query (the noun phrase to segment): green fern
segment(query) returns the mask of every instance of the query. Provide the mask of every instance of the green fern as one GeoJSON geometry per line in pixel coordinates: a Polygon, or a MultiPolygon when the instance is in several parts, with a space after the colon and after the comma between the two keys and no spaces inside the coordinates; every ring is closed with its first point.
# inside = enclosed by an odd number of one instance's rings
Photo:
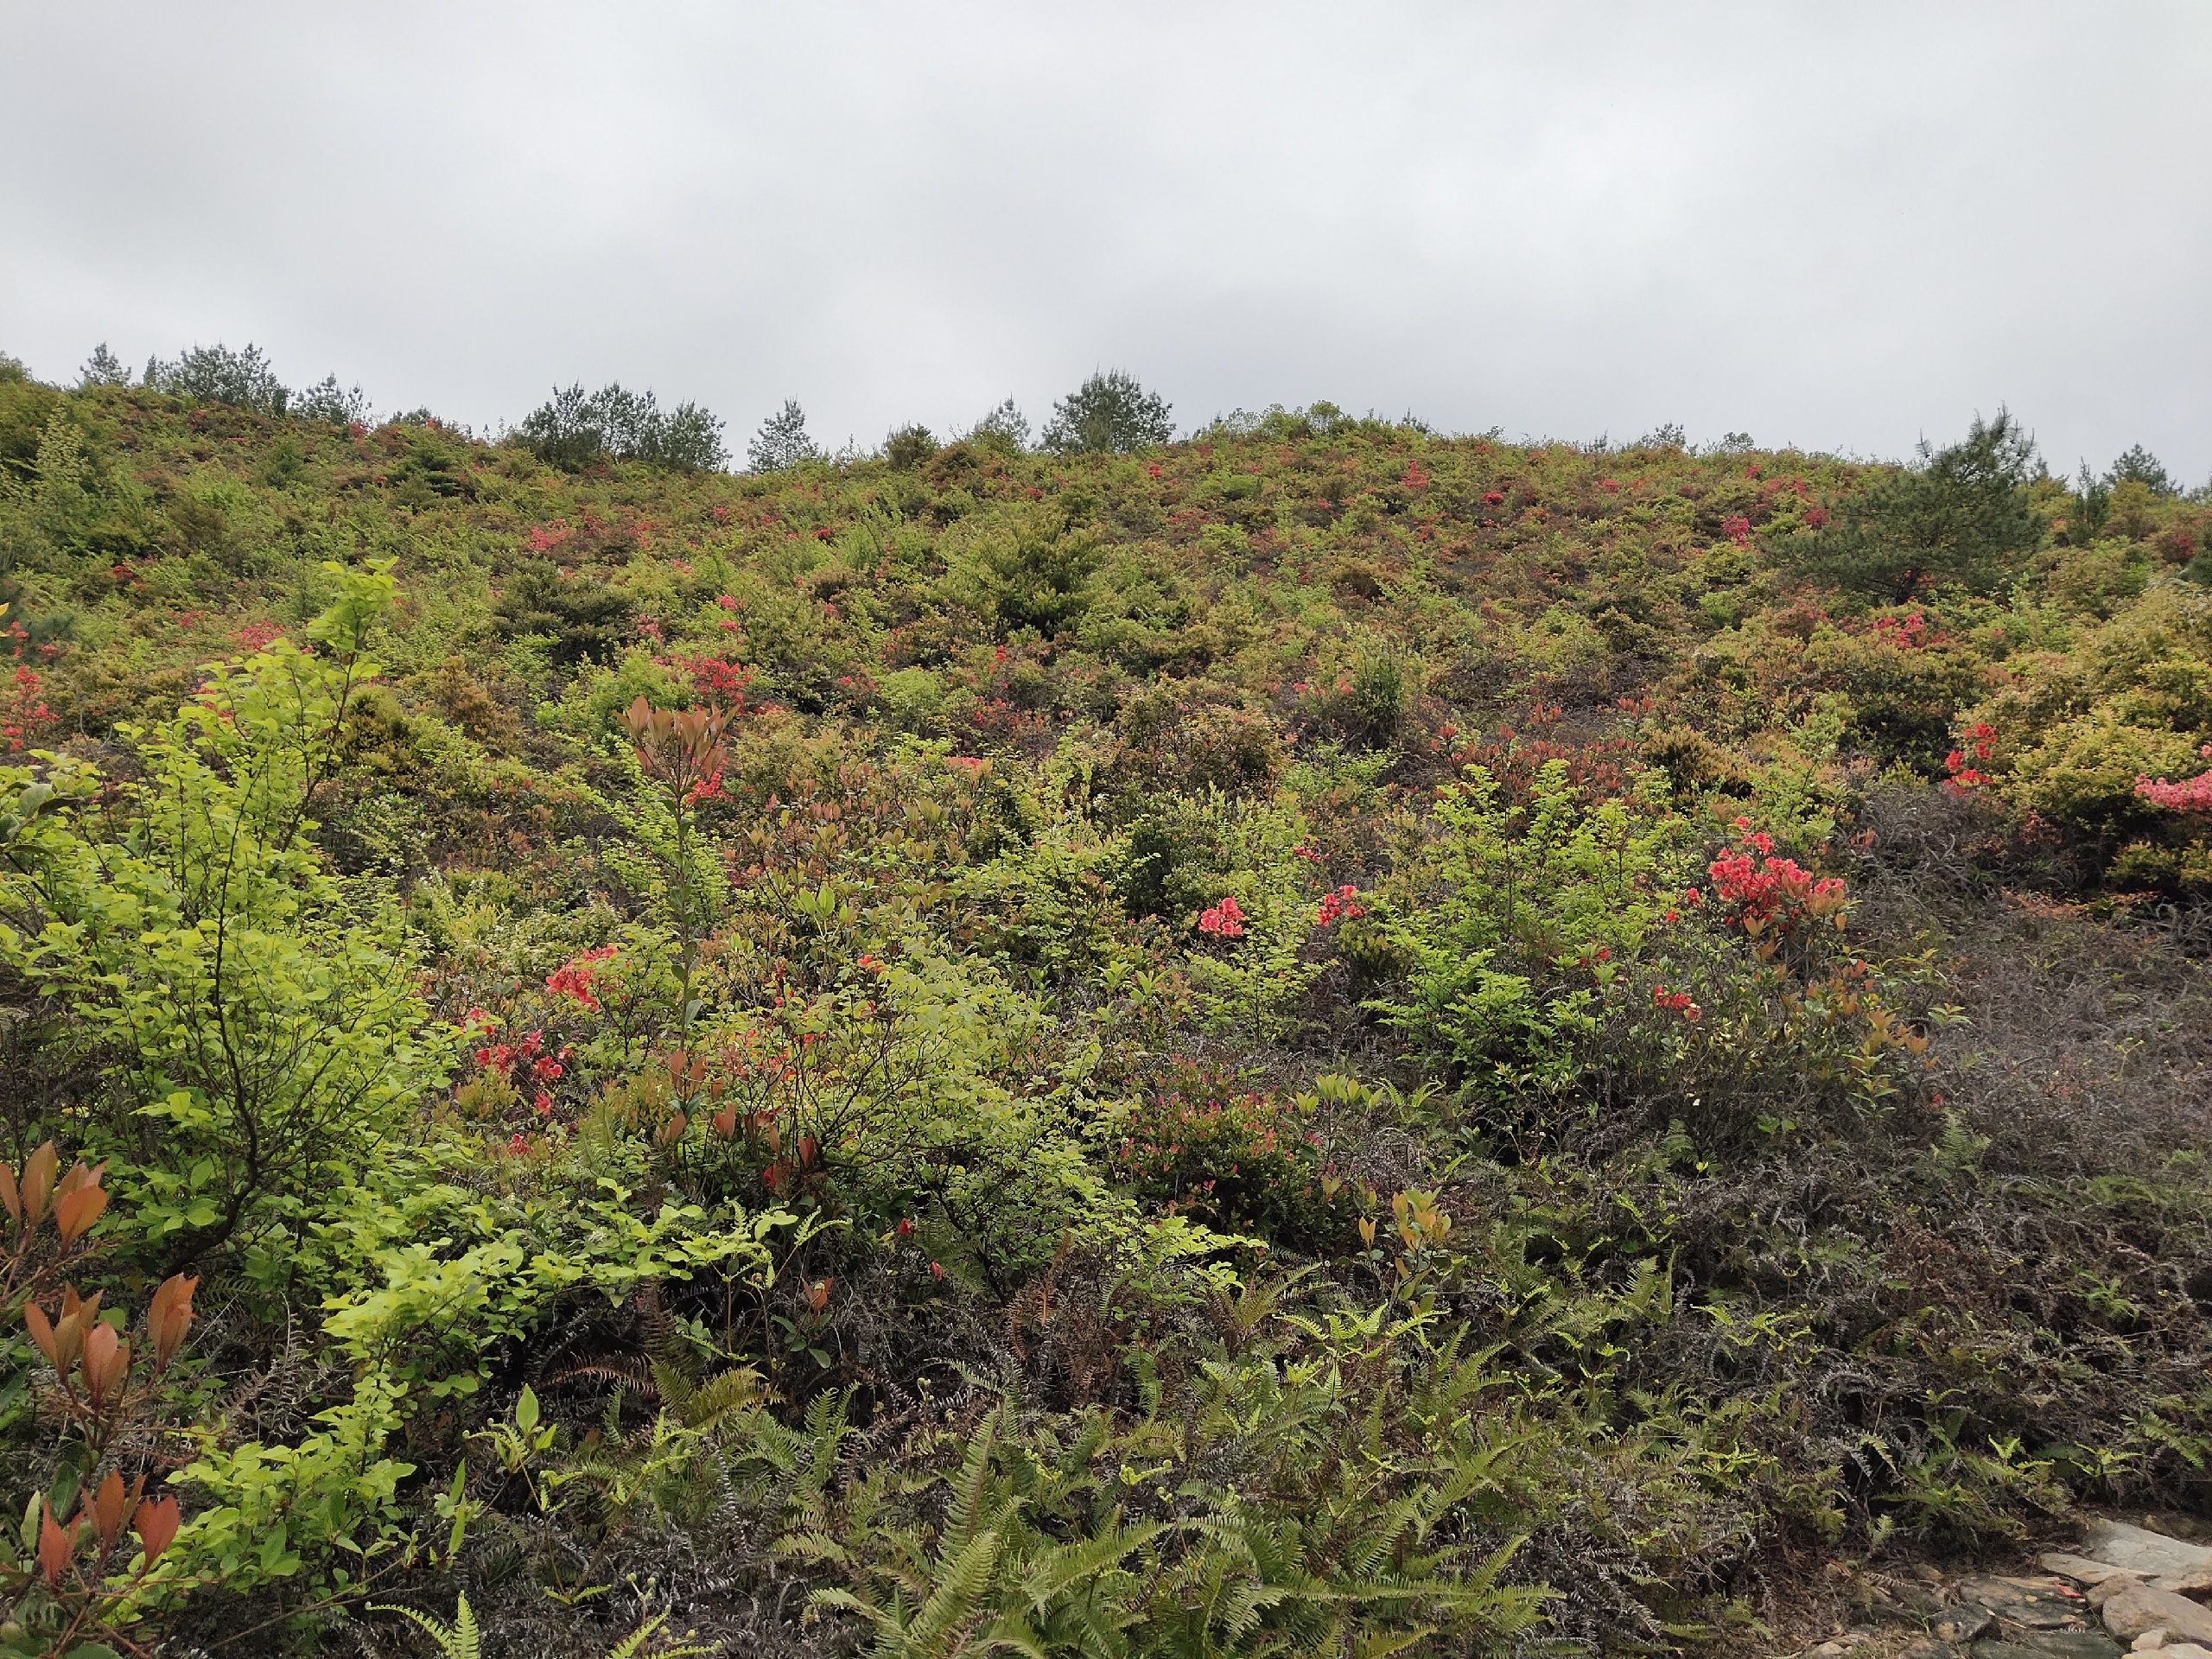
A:
{"type": "MultiPolygon", "coordinates": [[[[441,1659],[481,1659],[480,1628],[464,1592],[458,1597],[455,1618],[450,1625],[411,1608],[394,1604],[372,1604],[373,1611],[398,1612],[428,1634],[437,1645],[441,1659]]],[[[646,1646],[667,1624],[668,1615],[664,1612],[652,1614],[607,1652],[607,1659],[702,1659],[718,1651],[711,1647],[689,1643],[654,1649],[646,1656],[646,1646]]]]}
{"type": "Polygon", "coordinates": [[[397,1612],[423,1630],[436,1643],[442,1659],[480,1659],[480,1631],[464,1592],[459,1597],[454,1621],[449,1625],[414,1609],[395,1604],[372,1604],[372,1611],[397,1612]]]}

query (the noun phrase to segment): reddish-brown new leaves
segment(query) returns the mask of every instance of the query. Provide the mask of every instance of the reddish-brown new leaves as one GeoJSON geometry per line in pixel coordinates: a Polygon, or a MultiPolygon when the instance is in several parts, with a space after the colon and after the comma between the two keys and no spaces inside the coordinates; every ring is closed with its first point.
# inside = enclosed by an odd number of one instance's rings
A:
{"type": "Polygon", "coordinates": [[[688,803],[696,795],[711,788],[720,779],[729,760],[722,740],[730,717],[720,709],[653,710],[641,695],[626,710],[625,721],[645,772],[669,784],[680,800],[688,803]]]}
{"type": "Polygon", "coordinates": [[[148,1314],[148,1332],[156,1346],[155,1370],[157,1375],[165,1370],[182,1344],[194,1316],[191,1300],[199,1278],[177,1274],[167,1279],[155,1293],[148,1314]]]}
{"type": "Polygon", "coordinates": [[[181,1522],[180,1502],[175,1496],[143,1501],[137,1507],[134,1523],[144,1553],[144,1565],[149,1567],[166,1550],[179,1529],[181,1522]]]}

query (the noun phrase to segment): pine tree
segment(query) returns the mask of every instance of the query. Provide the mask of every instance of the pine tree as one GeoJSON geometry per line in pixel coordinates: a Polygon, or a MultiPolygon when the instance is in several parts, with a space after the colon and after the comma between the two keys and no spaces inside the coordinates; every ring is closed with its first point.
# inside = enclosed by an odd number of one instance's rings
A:
{"type": "Polygon", "coordinates": [[[766,419],[747,447],[749,469],[758,474],[779,471],[802,462],[821,459],[821,452],[807,431],[804,412],[796,399],[787,399],[780,411],[766,419]]]}
{"type": "Polygon", "coordinates": [[[1044,433],[1045,446],[1059,453],[1122,453],[1168,442],[1173,433],[1169,406],[1158,394],[1148,392],[1128,373],[1119,370],[1093,373],[1076,391],[1055,404],[1055,416],[1044,433]]]}
{"type": "Polygon", "coordinates": [[[99,386],[127,386],[130,382],[130,372],[110,349],[105,341],[98,345],[80,372],[80,387],[87,389],[99,386]]]}

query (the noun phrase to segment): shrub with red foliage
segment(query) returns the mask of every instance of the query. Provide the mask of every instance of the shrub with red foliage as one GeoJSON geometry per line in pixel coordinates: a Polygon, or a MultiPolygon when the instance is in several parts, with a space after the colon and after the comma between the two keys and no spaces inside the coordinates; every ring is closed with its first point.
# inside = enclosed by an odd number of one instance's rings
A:
{"type": "Polygon", "coordinates": [[[0,696],[0,738],[4,738],[9,753],[20,752],[43,735],[54,722],[54,715],[43,698],[41,677],[29,666],[17,666],[0,696]]]}
{"type": "Polygon", "coordinates": [[[1276,1098],[1239,1088],[1234,1073],[1179,1060],[1166,1082],[1134,1109],[1123,1123],[1124,1136],[1109,1156],[1114,1173],[1143,1198],[1224,1230],[1256,1234],[1276,1243],[1297,1249],[1325,1250],[1344,1246],[1350,1236],[1353,1199],[1349,1183],[1328,1163],[1319,1130],[1276,1098]]]}

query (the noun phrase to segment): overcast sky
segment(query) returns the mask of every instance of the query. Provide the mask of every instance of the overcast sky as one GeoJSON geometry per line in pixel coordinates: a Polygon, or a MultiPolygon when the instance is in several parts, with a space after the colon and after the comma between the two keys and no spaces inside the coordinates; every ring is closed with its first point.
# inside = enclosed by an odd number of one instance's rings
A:
{"type": "Polygon", "coordinates": [[[2212,3],[1538,4],[199,4],[0,0],[0,345],[46,378],[68,378],[100,340],[134,365],[194,342],[260,343],[294,385],[334,371],[387,410],[420,405],[481,427],[520,418],[558,383],[614,380],[703,403],[728,419],[734,449],[785,396],[801,399],[817,439],[873,445],[895,423],[963,427],[1009,395],[1036,421],[1094,366],[1124,366],[1168,397],[1183,428],[1228,410],[1325,399],[1452,429],[1616,441],[1676,421],[1697,441],[1741,429],[1762,442],[1893,456],[2008,403],[2062,468],[2144,442],[2192,484],[2212,475],[2212,3]]]}

